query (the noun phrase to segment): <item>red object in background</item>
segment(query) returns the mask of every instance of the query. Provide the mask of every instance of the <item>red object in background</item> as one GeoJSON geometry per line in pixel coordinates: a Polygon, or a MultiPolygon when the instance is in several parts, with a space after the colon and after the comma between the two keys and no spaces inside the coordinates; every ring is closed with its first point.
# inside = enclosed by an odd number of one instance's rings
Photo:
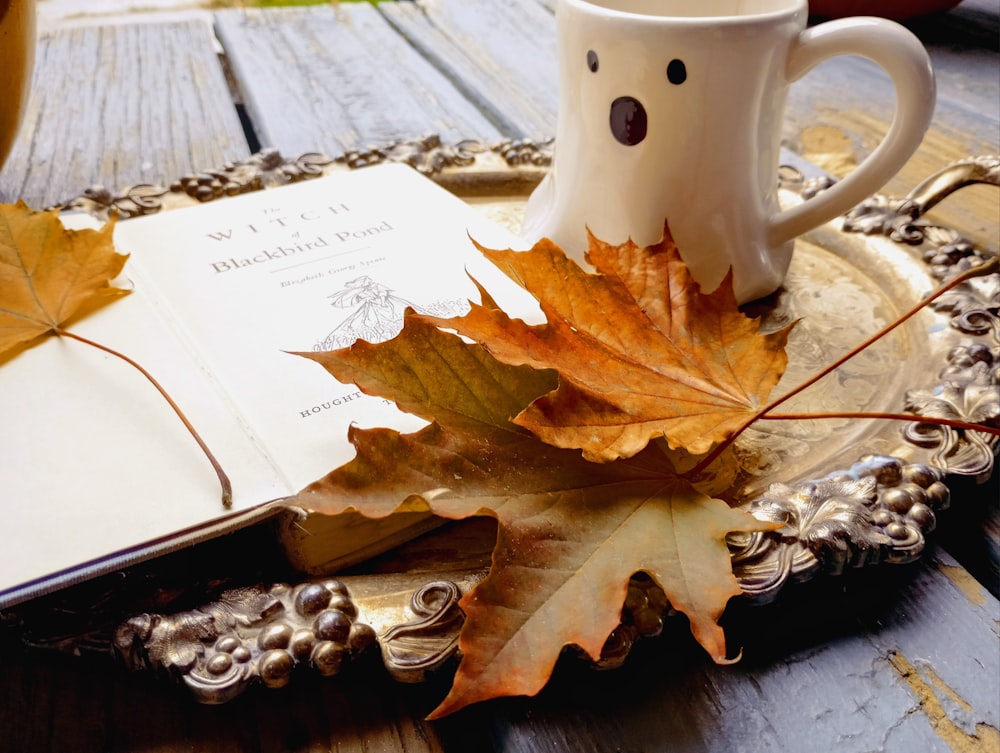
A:
{"type": "Polygon", "coordinates": [[[851,16],[875,15],[897,20],[948,10],[959,4],[960,0],[809,0],[810,13],[820,16],[831,18],[851,16]]]}

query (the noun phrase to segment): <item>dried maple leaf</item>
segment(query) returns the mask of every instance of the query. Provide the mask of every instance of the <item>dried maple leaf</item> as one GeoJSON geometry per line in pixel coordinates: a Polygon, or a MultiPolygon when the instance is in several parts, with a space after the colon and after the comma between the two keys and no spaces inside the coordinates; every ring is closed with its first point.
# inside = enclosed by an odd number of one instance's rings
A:
{"type": "Polygon", "coordinates": [[[439,329],[430,319],[410,314],[399,337],[376,345],[360,342],[346,350],[302,355],[319,362],[339,380],[356,384],[367,393],[392,398],[405,410],[435,421],[411,436],[384,429],[351,429],[350,438],[357,450],[357,458],[299,493],[293,504],[329,513],[356,510],[374,518],[405,510],[428,510],[451,519],[490,514],[498,520],[498,536],[490,575],[460,602],[468,618],[460,638],[462,658],[451,692],[432,716],[442,716],[471,703],[500,696],[534,694],[545,684],[563,647],[575,643],[595,659],[620,619],[629,579],[637,571],[646,571],[663,587],[673,607],[688,614],[695,636],[717,661],[725,658],[725,638],[717,622],[728,600],[738,592],[725,541],[726,532],[759,530],[770,526],[703,495],[679,478],[655,446],[629,459],[600,464],[586,461],[579,452],[547,445],[508,419],[556,384],[554,372],[501,364],[480,347],[439,329]]]}
{"type": "Polygon", "coordinates": [[[559,388],[535,401],[515,419],[550,445],[581,449],[589,460],[605,461],[637,454],[652,438],[665,437],[670,446],[698,455],[742,429],[758,413],[787,366],[785,348],[790,327],[771,334],[760,334],[758,323],[742,314],[735,303],[730,276],[712,294],[702,294],[689,274],[667,229],[662,243],[643,249],[630,242],[614,247],[591,236],[588,259],[598,273],[588,274],[546,239],[527,252],[481,250],[492,261],[537,298],[548,322],[535,327],[511,318],[494,306],[475,306],[467,316],[447,321],[447,326],[484,345],[493,356],[506,363],[558,370],[559,388]]]}
{"type": "Polygon", "coordinates": [[[56,211],[36,212],[19,202],[15,205],[0,204],[0,354],[61,327],[85,306],[98,304],[128,294],[127,290],[111,286],[109,282],[120,273],[128,256],[116,253],[112,240],[114,222],[109,222],[100,230],[65,230],[56,211]]]}
{"type": "Polygon", "coordinates": [[[129,256],[116,253],[113,242],[114,218],[98,230],[66,230],[55,210],[40,212],[32,210],[22,201],[14,205],[0,203],[0,357],[48,333],[55,333],[91,346],[122,360],[140,372],[166,400],[203,451],[219,477],[223,504],[229,506],[232,499],[231,484],[223,469],[181,409],[157,380],[139,364],[124,354],[64,329],[68,321],[84,312],[128,294],[129,290],[110,285],[110,281],[121,272],[129,256]]]}

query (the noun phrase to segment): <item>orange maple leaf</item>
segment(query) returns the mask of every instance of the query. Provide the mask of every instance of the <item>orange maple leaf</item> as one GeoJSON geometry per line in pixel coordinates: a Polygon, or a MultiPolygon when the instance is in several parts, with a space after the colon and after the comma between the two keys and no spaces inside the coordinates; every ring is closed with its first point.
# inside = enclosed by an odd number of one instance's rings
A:
{"type": "Polygon", "coordinates": [[[559,388],[533,402],[514,420],[551,445],[580,449],[589,460],[606,461],[637,454],[652,438],[665,437],[669,445],[699,456],[740,430],[757,415],[787,366],[785,348],[791,326],[770,334],[759,333],[759,323],[738,311],[729,276],[712,294],[701,294],[682,261],[667,228],[663,242],[642,249],[630,241],[617,247],[591,237],[587,260],[598,270],[594,275],[584,270],[546,239],[527,252],[480,249],[494,263],[537,298],[548,322],[534,327],[509,317],[496,306],[475,306],[467,316],[439,322],[484,345],[495,358],[506,363],[558,370],[559,388]]]}
{"type": "Polygon", "coordinates": [[[357,458],[301,491],[291,504],[333,514],[354,509],[375,518],[401,511],[430,511],[450,519],[489,514],[499,521],[491,574],[460,602],[468,618],[459,641],[463,656],[451,692],[432,716],[442,716],[471,703],[500,696],[534,694],[544,686],[564,646],[574,643],[596,659],[619,620],[630,577],[639,570],[649,573],[664,590],[673,607],[689,615],[694,635],[717,661],[726,656],[725,637],[717,622],[730,598],[740,592],[731,569],[726,533],[774,527],[702,494],[680,479],[659,449],[653,446],[629,459],[599,464],[586,461],[578,451],[549,446],[508,419],[557,384],[555,372],[497,362],[480,346],[441,330],[427,317],[410,315],[400,336],[376,345],[360,342],[345,350],[302,355],[323,364],[339,381],[356,383],[364,392],[392,398],[402,409],[435,421],[416,434],[404,435],[386,429],[350,430],[357,458]]]}
{"type": "Polygon", "coordinates": [[[100,230],[66,230],[55,211],[36,212],[20,202],[0,205],[0,355],[45,334],[57,330],[85,307],[97,305],[128,294],[128,290],[110,286],[110,281],[120,273],[128,257],[117,253],[112,242],[114,222],[109,222],[100,230]]]}

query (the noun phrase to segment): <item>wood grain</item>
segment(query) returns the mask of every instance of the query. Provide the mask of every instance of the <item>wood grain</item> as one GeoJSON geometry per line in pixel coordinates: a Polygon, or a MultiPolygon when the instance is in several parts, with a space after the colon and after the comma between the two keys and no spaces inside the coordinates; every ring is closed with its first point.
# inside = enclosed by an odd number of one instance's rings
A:
{"type": "Polygon", "coordinates": [[[73,197],[95,182],[116,190],[138,183],[166,183],[183,175],[246,157],[250,153],[216,54],[211,30],[203,22],[186,22],[69,28],[44,35],[40,38],[31,95],[25,120],[9,160],[0,173],[0,202],[21,198],[38,208],[73,197]]]}
{"type": "Polygon", "coordinates": [[[415,139],[434,132],[450,143],[469,138],[495,140],[500,133],[445,77],[411,48],[369,4],[343,4],[335,10],[329,6],[277,9],[261,12],[233,10],[216,13],[216,27],[262,147],[276,147],[288,155],[320,150],[336,156],[348,150],[383,145],[394,139],[415,139]]]}
{"type": "Polygon", "coordinates": [[[389,22],[497,124],[506,137],[551,138],[555,133],[558,87],[554,16],[535,0],[507,0],[501,3],[481,0],[419,0],[419,2],[381,3],[379,8],[389,22]]]}
{"type": "Polygon", "coordinates": [[[695,646],[676,633],[637,648],[626,667],[615,673],[591,673],[563,664],[555,681],[538,698],[502,701],[475,712],[490,729],[496,752],[534,753],[585,750],[595,753],[638,753],[642,751],[700,751],[808,753],[831,750],[840,753],[947,753],[995,750],[1000,741],[1000,647],[996,636],[997,601],[979,586],[973,595],[941,569],[957,567],[952,558],[938,552],[916,567],[864,572],[835,582],[815,583],[771,607],[730,610],[729,636],[745,649],[743,662],[731,667],[712,666],[695,646]]]}
{"type": "MultiPolygon", "coordinates": [[[[432,724],[421,720],[445,695],[450,668],[422,685],[408,686],[389,681],[374,655],[352,665],[338,678],[324,679],[302,672],[282,691],[257,688],[228,704],[211,708],[195,704],[184,690],[160,679],[129,674],[93,656],[75,657],[26,650],[0,640],[0,743],[20,752],[72,751],[378,751],[474,753],[664,753],[698,751],[892,753],[992,753],[1000,739],[1000,644],[997,640],[998,601],[949,555],[932,549],[924,560],[911,566],[879,566],[789,589],[777,603],[764,607],[734,603],[724,619],[732,644],[743,648],[743,662],[731,667],[714,666],[692,640],[683,619],[669,619],[663,637],[640,642],[623,669],[597,673],[572,656],[562,662],[552,683],[536,698],[489,701],[432,724]]],[[[276,566],[278,555],[263,525],[168,556],[159,563],[164,594],[179,593],[179,583],[211,583],[211,572],[245,576],[276,566]]],[[[463,523],[457,537],[434,533],[370,564],[375,572],[402,566],[425,568],[455,555],[456,542],[464,542],[476,563],[485,555],[481,545],[496,531],[492,520],[463,523]]],[[[157,573],[157,562],[137,564],[108,599],[154,592],[143,584],[157,573]]],[[[48,597],[68,606],[73,599],[48,597]]]]}
{"type": "Polygon", "coordinates": [[[36,600],[14,613],[1,615],[13,625],[0,624],[0,751],[23,753],[79,753],[153,751],[224,753],[299,751],[429,753],[487,750],[482,729],[469,729],[453,720],[433,725],[422,720],[446,694],[447,672],[423,685],[400,685],[388,677],[376,652],[352,663],[336,678],[322,678],[307,670],[296,674],[287,689],[248,693],[228,704],[207,707],[196,703],[189,692],[166,677],[130,673],[113,662],[108,648],[111,633],[124,614],[172,612],[205,603],[230,586],[295,579],[283,561],[271,523],[264,523],[184,549],[36,600]],[[53,646],[65,635],[89,635],[75,644],[83,655],[73,656],[46,649],[27,649],[17,641],[22,635],[38,645],[53,646]]]}
{"type": "Polygon", "coordinates": [[[942,546],[958,560],[969,574],[995,597],[1000,598],[1000,474],[995,469],[992,478],[979,484],[975,479],[956,479],[950,484],[952,491],[952,503],[950,509],[941,513],[938,529],[935,534],[942,546]]]}
{"type": "MultiPolygon", "coordinates": [[[[332,680],[301,678],[284,691],[251,694],[221,706],[202,706],[194,703],[181,688],[151,678],[127,675],[120,668],[88,659],[21,651],[9,647],[0,653],[0,680],[4,701],[0,714],[0,749],[22,753],[169,751],[228,753],[304,751],[440,753],[446,749],[443,740],[459,740],[454,745],[477,745],[473,732],[453,723],[437,726],[422,720],[444,693],[421,686],[398,686],[368,664],[368,678],[360,678],[358,673],[332,680]]],[[[482,750],[482,747],[455,747],[451,750],[482,750]]]]}

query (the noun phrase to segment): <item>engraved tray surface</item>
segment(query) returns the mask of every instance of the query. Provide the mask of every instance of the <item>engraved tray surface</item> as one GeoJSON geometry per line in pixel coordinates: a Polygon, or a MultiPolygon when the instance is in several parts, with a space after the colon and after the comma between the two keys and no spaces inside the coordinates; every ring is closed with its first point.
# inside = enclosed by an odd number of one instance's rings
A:
{"type": "MultiPolygon", "coordinates": [[[[713,469],[712,490],[760,518],[785,522],[780,531],[730,537],[733,567],[747,602],[768,603],[789,583],[872,564],[910,562],[921,554],[938,512],[950,504],[949,477],[987,479],[993,470],[998,437],[935,425],[874,420],[764,421],[742,436],[730,461],[713,469]]],[[[385,666],[395,678],[412,683],[454,658],[463,617],[456,602],[483,577],[489,559],[480,556],[437,565],[437,572],[382,572],[235,588],[207,605],[177,614],[143,613],[122,621],[112,639],[114,651],[133,669],[149,669],[182,680],[202,702],[221,703],[257,683],[280,688],[300,666],[333,676],[353,657],[378,645],[385,666]]],[[[790,367],[773,394],[785,392],[899,316],[945,280],[994,256],[922,216],[936,203],[969,182],[1000,185],[1000,158],[968,158],[938,172],[900,201],[879,195],[799,240],[785,286],[778,293],[745,309],[769,329],[799,319],[789,344],[790,367]]],[[[859,411],[912,412],[1000,426],[1000,275],[995,273],[968,280],[781,408],[783,412],[859,411]]],[[[330,158],[314,153],[288,160],[272,150],[259,153],[244,163],[181,178],[171,186],[136,186],[116,194],[95,186],[60,207],[106,216],[112,208],[127,218],[389,160],[409,163],[516,231],[527,195],[551,163],[551,143],[514,142],[442,144],[435,136],[330,158]]],[[[659,634],[671,609],[662,592],[646,575],[634,577],[619,629],[609,637],[599,667],[618,666],[639,637],[659,634]]],[[[796,168],[781,169],[782,202],[803,201],[832,184],[828,178],[806,179],[796,168]]],[[[81,640],[78,636],[58,642],[65,647],[81,640]]]]}

